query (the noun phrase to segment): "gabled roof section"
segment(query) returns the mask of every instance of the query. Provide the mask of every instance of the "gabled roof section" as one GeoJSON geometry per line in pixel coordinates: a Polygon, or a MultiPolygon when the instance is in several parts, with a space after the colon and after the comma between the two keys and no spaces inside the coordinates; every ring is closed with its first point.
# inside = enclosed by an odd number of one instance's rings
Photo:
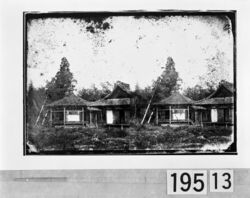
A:
{"type": "Polygon", "coordinates": [[[89,105],[89,102],[77,96],[76,97],[73,93],[61,99],[53,102],[47,105],[47,107],[65,106],[85,106],[89,105]]]}
{"type": "Polygon", "coordinates": [[[154,104],[158,105],[176,105],[193,104],[194,102],[193,100],[183,95],[178,92],[176,92],[172,94],[168,97],[164,99],[157,103],[154,104]]]}
{"type": "Polygon", "coordinates": [[[234,92],[234,88],[233,83],[228,82],[224,81],[224,83],[222,83],[223,86],[233,93],[234,92]]]}
{"type": "Polygon", "coordinates": [[[117,99],[103,99],[98,101],[92,102],[91,102],[90,106],[95,107],[110,106],[126,106],[131,104],[131,99],[129,98],[123,98],[119,99],[115,98],[117,99]]]}
{"type": "Polygon", "coordinates": [[[214,92],[206,98],[203,99],[196,102],[195,103],[195,104],[202,105],[216,105],[229,104],[233,104],[234,102],[233,98],[234,90],[233,84],[225,81],[222,81],[219,85],[216,91],[214,92]]]}
{"type": "Polygon", "coordinates": [[[93,102],[90,103],[90,106],[94,107],[111,106],[122,106],[131,105],[132,92],[130,90],[129,84],[124,83],[120,81],[117,81],[114,88],[112,92],[102,99],[97,101],[93,102]]]}
{"type": "Polygon", "coordinates": [[[196,102],[197,105],[221,105],[232,104],[234,103],[233,98],[234,97],[218,97],[216,98],[207,98],[196,102]]]}
{"type": "Polygon", "coordinates": [[[130,90],[129,84],[124,83],[119,81],[116,82],[118,83],[116,83],[114,88],[112,92],[105,97],[104,99],[112,99],[127,98],[131,98],[132,96],[132,94],[130,90]]]}
{"type": "Polygon", "coordinates": [[[219,85],[216,91],[209,96],[208,95],[207,99],[209,98],[213,98],[228,97],[232,97],[234,92],[234,89],[233,84],[225,81],[222,81],[219,85]]]}

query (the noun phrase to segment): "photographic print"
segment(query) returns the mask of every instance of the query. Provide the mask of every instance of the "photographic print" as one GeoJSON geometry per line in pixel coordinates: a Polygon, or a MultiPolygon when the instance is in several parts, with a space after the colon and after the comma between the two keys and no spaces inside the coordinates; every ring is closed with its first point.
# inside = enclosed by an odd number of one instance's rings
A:
{"type": "Polygon", "coordinates": [[[169,11],[164,11],[74,12],[24,12],[24,19],[24,119],[24,155],[35,154],[47,155],[52,154],[72,155],[77,154],[216,154],[237,154],[236,117],[236,11],[169,11]]]}

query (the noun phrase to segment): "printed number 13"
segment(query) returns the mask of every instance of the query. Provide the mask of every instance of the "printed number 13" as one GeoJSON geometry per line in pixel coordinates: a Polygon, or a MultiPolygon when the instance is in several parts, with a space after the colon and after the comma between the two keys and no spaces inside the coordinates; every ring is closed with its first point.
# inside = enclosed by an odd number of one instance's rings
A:
{"type": "Polygon", "coordinates": [[[214,170],[210,171],[210,191],[213,192],[232,192],[233,190],[233,171],[231,170],[226,171],[220,170],[214,170]]]}
{"type": "MultiPolygon", "coordinates": [[[[228,173],[223,173],[222,176],[225,177],[226,177],[224,181],[228,184],[227,186],[223,185],[222,184],[222,188],[227,189],[229,189],[231,186],[231,182],[230,178],[231,180],[231,175],[228,173]]],[[[215,184],[215,189],[218,189],[218,173],[213,173],[212,176],[214,176],[215,184]]]]}

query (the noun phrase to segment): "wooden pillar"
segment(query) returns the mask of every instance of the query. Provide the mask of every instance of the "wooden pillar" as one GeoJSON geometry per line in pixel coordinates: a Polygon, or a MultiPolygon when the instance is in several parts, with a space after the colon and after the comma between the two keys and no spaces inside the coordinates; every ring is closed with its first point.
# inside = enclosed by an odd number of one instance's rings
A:
{"type": "Polygon", "coordinates": [[[91,126],[92,122],[92,113],[90,109],[90,123],[89,123],[91,126]]]}
{"type": "Polygon", "coordinates": [[[201,111],[201,125],[203,128],[203,122],[202,117],[203,115],[203,111],[201,111]]]}
{"type": "Polygon", "coordinates": [[[96,111],[95,116],[95,123],[96,127],[98,127],[97,116],[98,111],[97,113],[96,111]]]}
{"type": "Polygon", "coordinates": [[[159,120],[158,115],[158,107],[156,107],[156,123],[158,126],[159,123],[159,121],[158,118],[159,120]]]}
{"type": "Polygon", "coordinates": [[[84,113],[84,107],[82,107],[82,124],[84,127],[84,118],[85,120],[84,113]]]}
{"type": "Polygon", "coordinates": [[[223,119],[225,123],[226,121],[226,115],[225,117],[226,113],[226,109],[223,109],[223,114],[224,118],[223,119]]]}
{"type": "Polygon", "coordinates": [[[188,125],[190,120],[189,115],[190,117],[189,112],[189,105],[188,108],[188,125]]]}
{"type": "Polygon", "coordinates": [[[64,116],[64,118],[63,123],[65,127],[66,115],[66,110],[64,106],[63,110],[64,114],[63,112],[64,116]]]}
{"type": "Polygon", "coordinates": [[[101,125],[103,122],[103,111],[101,111],[99,112],[100,118],[101,125]]]}
{"type": "Polygon", "coordinates": [[[52,127],[53,122],[52,117],[53,111],[51,107],[50,112],[50,123],[52,127]]]}
{"type": "Polygon", "coordinates": [[[108,122],[107,109],[105,107],[105,115],[106,121],[105,119],[105,124],[109,123],[108,122]]]}
{"type": "Polygon", "coordinates": [[[169,124],[171,124],[171,106],[169,106],[169,124]]]}
{"type": "Polygon", "coordinates": [[[195,123],[199,123],[199,119],[198,112],[199,111],[195,110],[195,121],[194,119],[195,123]]]}

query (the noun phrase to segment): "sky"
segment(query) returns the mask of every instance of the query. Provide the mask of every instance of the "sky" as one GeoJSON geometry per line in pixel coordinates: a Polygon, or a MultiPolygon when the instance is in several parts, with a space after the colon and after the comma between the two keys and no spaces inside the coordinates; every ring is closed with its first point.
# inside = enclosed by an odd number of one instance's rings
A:
{"type": "Polygon", "coordinates": [[[28,85],[31,81],[35,87],[42,87],[46,85],[46,82],[51,80],[59,69],[62,57],[66,57],[70,64],[70,69],[77,81],[76,89],[89,88],[94,84],[98,86],[103,82],[109,81],[111,84],[118,80],[129,84],[132,90],[137,83],[142,88],[151,84],[162,72],[168,57],[172,57],[174,61],[177,72],[182,80],[181,85],[182,89],[200,84],[207,79],[217,83],[221,80],[225,80],[233,82],[233,35],[231,29],[231,22],[227,17],[205,16],[173,16],[157,17],[111,16],[100,21],[69,18],[70,17],[33,19],[28,22],[27,38],[28,42],[27,67],[27,75],[28,85]]]}

